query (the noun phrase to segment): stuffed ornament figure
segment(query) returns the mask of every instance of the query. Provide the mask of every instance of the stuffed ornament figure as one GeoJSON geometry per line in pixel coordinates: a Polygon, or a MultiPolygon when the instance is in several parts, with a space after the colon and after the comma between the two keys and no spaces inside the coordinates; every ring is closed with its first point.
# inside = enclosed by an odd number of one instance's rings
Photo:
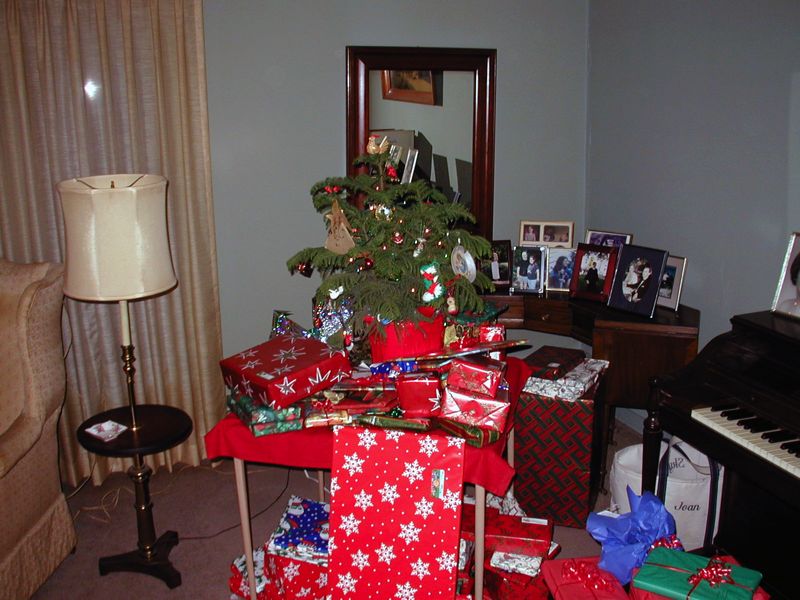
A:
{"type": "Polygon", "coordinates": [[[444,287],[439,281],[439,275],[436,263],[430,263],[420,267],[420,272],[423,277],[425,284],[425,288],[422,295],[422,300],[427,303],[439,298],[444,294],[444,287]]]}

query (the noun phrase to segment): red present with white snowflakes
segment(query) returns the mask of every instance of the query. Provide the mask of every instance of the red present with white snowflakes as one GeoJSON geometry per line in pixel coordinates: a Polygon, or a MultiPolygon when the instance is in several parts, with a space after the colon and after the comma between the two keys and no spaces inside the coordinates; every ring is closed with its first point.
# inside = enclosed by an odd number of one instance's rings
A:
{"type": "Polygon", "coordinates": [[[278,335],[266,342],[220,361],[220,365],[225,383],[233,394],[243,394],[262,404],[276,408],[284,408],[297,401],[329,387],[350,375],[351,367],[346,351],[334,349],[318,340],[288,335],[278,335]]]}
{"type": "Polygon", "coordinates": [[[329,594],[327,565],[314,563],[287,556],[275,555],[268,552],[266,556],[266,584],[267,598],[303,598],[307,600],[326,600],[329,594]]]}
{"type": "Polygon", "coordinates": [[[427,417],[439,415],[442,397],[440,379],[437,375],[428,373],[410,373],[401,375],[396,379],[396,387],[400,407],[403,411],[404,416],[411,417],[427,417]]]}
{"type": "Polygon", "coordinates": [[[473,392],[494,398],[500,385],[503,373],[506,367],[506,363],[482,356],[470,356],[453,360],[448,374],[447,383],[448,387],[473,392]]]}
{"type": "Polygon", "coordinates": [[[419,598],[454,598],[459,544],[459,522],[463,489],[464,440],[435,434],[366,428],[342,427],[334,429],[334,450],[332,463],[329,579],[332,598],[397,598],[404,600],[419,598]]]}
{"type": "Polygon", "coordinates": [[[441,418],[463,423],[475,427],[495,430],[503,432],[510,408],[507,389],[500,389],[494,398],[478,394],[474,392],[467,392],[448,386],[444,390],[444,398],[440,414],[441,418]]]}

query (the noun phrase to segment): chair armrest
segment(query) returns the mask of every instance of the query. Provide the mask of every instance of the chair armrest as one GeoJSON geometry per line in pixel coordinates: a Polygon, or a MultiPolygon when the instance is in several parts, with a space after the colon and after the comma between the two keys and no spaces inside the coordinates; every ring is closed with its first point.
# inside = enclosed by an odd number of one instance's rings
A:
{"type": "Polygon", "coordinates": [[[18,417],[15,421],[0,437],[0,478],[5,477],[13,468],[30,450],[41,437],[45,421],[23,414],[18,417]]]}

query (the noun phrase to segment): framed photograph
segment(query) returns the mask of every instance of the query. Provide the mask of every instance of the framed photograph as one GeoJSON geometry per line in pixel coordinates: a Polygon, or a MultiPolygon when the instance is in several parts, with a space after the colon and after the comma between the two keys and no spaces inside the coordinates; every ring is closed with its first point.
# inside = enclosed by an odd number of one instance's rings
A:
{"type": "Polygon", "coordinates": [[[543,246],[516,246],[514,250],[512,285],[513,293],[534,293],[541,294],[544,290],[544,280],[546,273],[547,247],[543,246]]]}
{"type": "Polygon", "coordinates": [[[575,262],[576,248],[560,248],[554,247],[548,249],[548,253],[546,288],[550,291],[568,291],[572,277],[575,262]]]}
{"type": "Polygon", "coordinates": [[[612,284],[617,258],[618,248],[611,246],[603,246],[580,243],[577,247],[574,262],[572,278],[570,281],[569,290],[571,297],[587,299],[605,303],[608,300],[612,284]]]}
{"type": "Polygon", "coordinates": [[[778,284],[772,306],[772,312],[800,319],[800,232],[795,232],[791,234],[785,255],[778,284]]]}
{"type": "Polygon", "coordinates": [[[540,245],[542,235],[541,232],[542,225],[538,222],[532,221],[520,221],[519,246],[533,246],[540,245]]]}
{"type": "Polygon", "coordinates": [[[562,247],[569,248],[574,246],[573,239],[574,222],[543,222],[541,225],[541,243],[549,247],[562,247]]]}
{"type": "Polygon", "coordinates": [[[629,234],[603,231],[587,229],[585,239],[585,243],[606,246],[614,246],[619,247],[624,244],[631,244],[633,235],[629,234]]]}
{"type": "Polygon", "coordinates": [[[492,282],[496,288],[501,289],[510,287],[511,283],[512,263],[512,248],[510,240],[493,240],[491,243],[491,255],[489,259],[485,259],[480,260],[480,269],[492,282]]]}
{"type": "Polygon", "coordinates": [[[425,104],[435,105],[435,93],[433,72],[429,70],[418,71],[414,70],[382,70],[382,91],[384,99],[425,104]]]}
{"type": "Polygon", "coordinates": [[[397,169],[401,179],[401,184],[406,184],[411,182],[413,177],[418,155],[418,149],[409,149],[403,162],[402,167],[397,169]]]}
{"type": "Polygon", "coordinates": [[[619,250],[617,263],[612,290],[607,304],[612,307],[649,317],[654,313],[661,280],[666,263],[668,252],[661,250],[632,245],[623,245],[619,250]]]}
{"type": "Polygon", "coordinates": [[[657,302],[657,305],[666,307],[677,311],[679,305],[682,288],[683,279],[686,267],[687,259],[682,257],[669,255],[662,275],[657,302]]]}

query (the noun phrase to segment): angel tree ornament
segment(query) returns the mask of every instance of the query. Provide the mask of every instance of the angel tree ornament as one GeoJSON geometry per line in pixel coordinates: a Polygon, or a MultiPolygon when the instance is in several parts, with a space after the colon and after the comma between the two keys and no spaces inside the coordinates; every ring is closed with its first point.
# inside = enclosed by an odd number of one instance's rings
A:
{"type": "Polygon", "coordinates": [[[356,246],[354,239],[350,233],[351,227],[337,200],[333,200],[330,212],[324,216],[331,222],[328,229],[328,235],[324,247],[337,255],[343,255],[356,246]]]}

